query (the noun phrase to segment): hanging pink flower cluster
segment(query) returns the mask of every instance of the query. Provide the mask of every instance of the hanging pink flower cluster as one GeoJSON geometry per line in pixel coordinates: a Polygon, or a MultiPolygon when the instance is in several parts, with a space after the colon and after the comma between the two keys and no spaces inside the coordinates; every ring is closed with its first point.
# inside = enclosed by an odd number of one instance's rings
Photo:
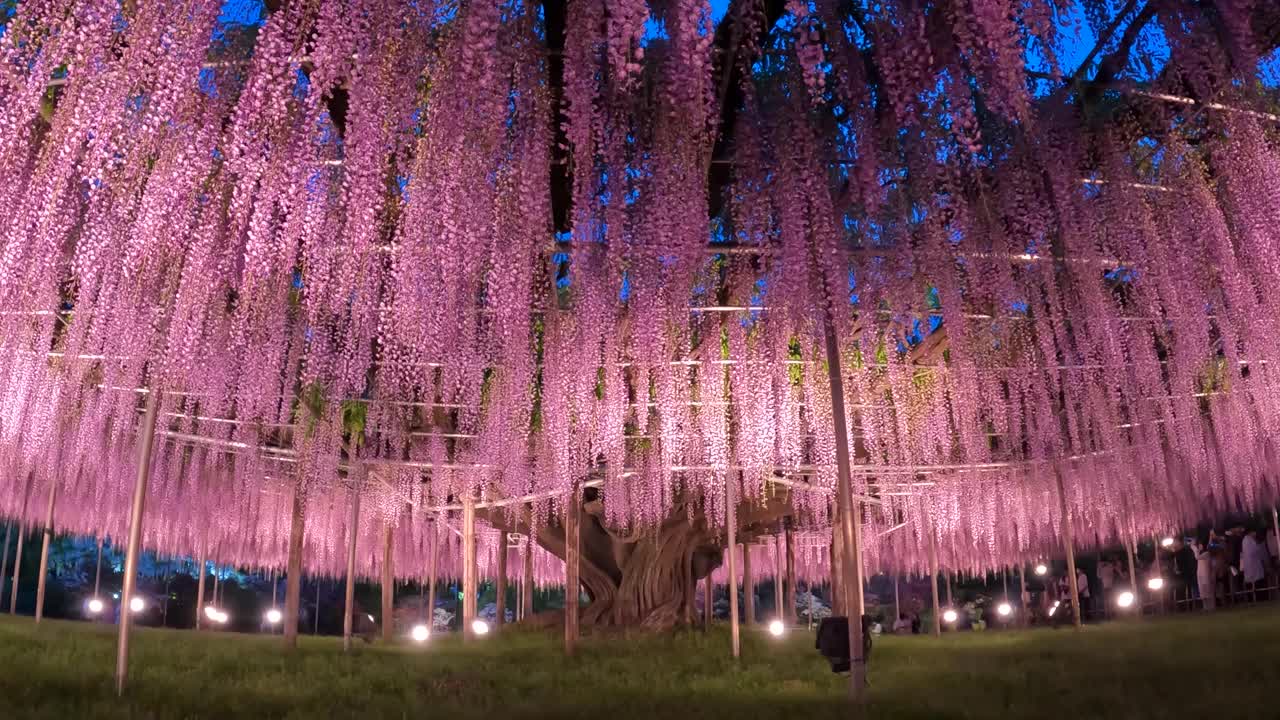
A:
{"type": "MultiPolygon", "coordinates": [[[[545,522],[577,487],[598,486],[609,526],[632,531],[696,507],[716,527],[725,521],[726,484],[753,505],[787,485],[806,578],[828,573],[837,441],[824,340],[828,326],[837,336],[867,569],[926,570],[932,545],[944,567],[987,570],[1059,547],[1065,520],[1081,545],[1145,536],[1158,528],[1267,504],[1276,496],[1280,314],[1280,166],[1275,127],[1254,81],[1269,52],[1248,3],[1226,3],[1219,18],[1191,5],[1138,14],[1079,69],[1058,64],[1075,38],[1067,2],[818,2],[731,8],[718,29],[705,0],[586,2],[559,14],[521,2],[446,3],[363,0],[284,4],[251,28],[226,21],[221,0],[162,0],[127,5],[89,0],[19,2],[0,37],[0,347],[0,513],[36,523],[54,486],[58,528],[123,536],[144,399],[160,392],[157,445],[144,534],[149,546],[245,565],[283,566],[295,494],[305,500],[307,568],[341,574],[348,537],[357,533],[360,573],[379,572],[388,531],[397,575],[421,576],[437,534],[441,572],[458,572],[457,512],[464,496],[545,522]],[[352,487],[364,503],[358,527],[349,527],[352,487]]],[[[496,573],[497,533],[485,528],[479,557],[496,573]]],[[[557,560],[538,551],[539,580],[558,578],[557,560]]]]}

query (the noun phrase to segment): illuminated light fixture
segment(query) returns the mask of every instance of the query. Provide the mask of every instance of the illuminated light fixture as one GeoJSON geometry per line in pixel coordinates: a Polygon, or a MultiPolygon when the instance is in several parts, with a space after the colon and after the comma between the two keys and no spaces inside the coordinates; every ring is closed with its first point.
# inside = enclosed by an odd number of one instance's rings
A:
{"type": "Polygon", "coordinates": [[[474,634],[480,636],[486,635],[490,629],[488,623],[481,619],[477,619],[472,622],[471,629],[474,634]]]}
{"type": "Polygon", "coordinates": [[[95,615],[101,613],[104,608],[104,603],[96,597],[89,600],[87,604],[87,609],[89,613],[95,615]]]}
{"type": "Polygon", "coordinates": [[[1012,608],[1010,604],[1006,602],[1000,603],[997,607],[997,614],[1003,617],[1006,617],[1012,614],[1012,608]]]}
{"type": "Polygon", "coordinates": [[[1174,543],[1174,538],[1170,537],[1166,537],[1161,540],[1161,546],[1166,548],[1171,547],[1174,543]]]}
{"type": "Polygon", "coordinates": [[[430,632],[428,627],[419,623],[413,627],[411,631],[411,638],[418,643],[423,643],[429,638],[430,632]]]}
{"type": "Polygon", "coordinates": [[[781,637],[785,632],[785,625],[780,619],[775,619],[769,623],[768,630],[770,634],[776,637],[781,637]]]}
{"type": "Polygon", "coordinates": [[[1122,608],[1127,608],[1133,605],[1135,599],[1133,593],[1128,591],[1124,591],[1117,598],[1117,604],[1122,608]]]}
{"type": "Polygon", "coordinates": [[[1035,566],[1034,571],[1037,576],[1042,576],[1048,573],[1048,568],[1045,564],[1041,563],[1035,566]]]}
{"type": "Polygon", "coordinates": [[[367,614],[366,616],[370,622],[376,622],[375,618],[371,614],[367,614]]]}
{"type": "Polygon", "coordinates": [[[219,624],[225,624],[229,619],[229,615],[224,611],[218,609],[211,605],[209,605],[204,608],[205,615],[212,621],[219,624]]]}
{"type": "Polygon", "coordinates": [[[947,609],[943,614],[943,620],[949,624],[954,623],[958,620],[958,615],[955,610],[951,609],[947,609]]]}
{"type": "Polygon", "coordinates": [[[131,611],[135,613],[140,613],[146,609],[146,602],[140,597],[134,596],[136,597],[131,598],[129,605],[131,611]]]}
{"type": "Polygon", "coordinates": [[[1147,586],[1150,590],[1157,591],[1161,590],[1164,585],[1164,580],[1160,577],[1153,577],[1148,580],[1147,586]]]}
{"type": "Polygon", "coordinates": [[[265,617],[266,621],[270,624],[278,624],[282,619],[282,613],[277,608],[271,608],[266,612],[265,617]]]}
{"type": "Polygon", "coordinates": [[[1051,618],[1053,616],[1060,605],[1060,601],[1055,601],[1051,608],[1049,609],[1048,614],[1051,618]]]}

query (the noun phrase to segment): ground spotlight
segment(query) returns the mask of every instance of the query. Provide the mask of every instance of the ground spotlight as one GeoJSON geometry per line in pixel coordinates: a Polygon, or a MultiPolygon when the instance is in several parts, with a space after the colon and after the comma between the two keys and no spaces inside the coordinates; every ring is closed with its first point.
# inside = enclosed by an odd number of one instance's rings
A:
{"type": "Polygon", "coordinates": [[[480,636],[486,635],[489,631],[489,624],[481,619],[477,619],[472,622],[471,629],[474,634],[480,636]]]}
{"type": "Polygon", "coordinates": [[[1161,546],[1166,548],[1171,547],[1174,543],[1174,538],[1170,537],[1166,537],[1161,540],[1161,546]]]}
{"type": "Polygon", "coordinates": [[[1060,601],[1055,601],[1048,611],[1048,614],[1051,618],[1055,614],[1060,605],[1060,601]]]}
{"type": "Polygon", "coordinates": [[[265,618],[268,623],[273,625],[279,623],[282,619],[282,615],[281,611],[275,608],[271,608],[265,613],[265,618]]]}
{"type": "Polygon", "coordinates": [[[131,598],[129,605],[131,612],[136,613],[140,613],[146,609],[146,602],[140,597],[134,596],[136,597],[131,598]]]}
{"type": "Polygon", "coordinates": [[[958,615],[956,611],[952,609],[947,609],[943,614],[943,620],[950,624],[955,623],[958,619],[958,615]]]}
{"type": "Polygon", "coordinates": [[[1129,608],[1134,602],[1134,596],[1132,592],[1127,591],[1120,593],[1117,599],[1117,604],[1122,608],[1129,608]]]}
{"type": "Polygon", "coordinates": [[[1041,563],[1035,566],[1034,571],[1037,576],[1042,576],[1048,573],[1048,568],[1045,564],[1041,563]]]}
{"type": "Polygon", "coordinates": [[[1002,602],[997,607],[997,613],[1002,617],[1006,617],[1012,614],[1012,608],[1010,604],[1006,602],[1002,602]]]}
{"type": "Polygon", "coordinates": [[[87,604],[87,609],[89,613],[95,615],[101,613],[104,608],[104,603],[96,597],[89,600],[87,604]]]}
{"type": "Polygon", "coordinates": [[[204,608],[204,614],[213,622],[220,624],[225,624],[229,619],[229,614],[211,605],[209,605],[204,608]]]}
{"type": "Polygon", "coordinates": [[[411,638],[418,643],[423,643],[429,638],[430,632],[428,627],[419,623],[413,627],[411,631],[411,638]]]}
{"type": "Polygon", "coordinates": [[[1150,590],[1157,591],[1161,590],[1164,585],[1164,580],[1160,577],[1153,577],[1148,580],[1147,586],[1150,590]]]}
{"type": "Polygon", "coordinates": [[[775,619],[769,623],[768,630],[770,634],[776,637],[781,637],[785,632],[785,625],[780,619],[775,619]]]}

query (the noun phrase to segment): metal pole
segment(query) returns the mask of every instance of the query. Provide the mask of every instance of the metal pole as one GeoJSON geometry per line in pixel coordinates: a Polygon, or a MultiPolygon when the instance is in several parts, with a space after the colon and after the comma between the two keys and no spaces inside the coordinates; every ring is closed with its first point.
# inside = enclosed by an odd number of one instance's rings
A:
{"type": "Polygon", "coordinates": [[[24,541],[24,533],[23,524],[28,503],[31,486],[34,480],[33,475],[28,473],[28,482],[24,491],[20,514],[18,518],[17,539],[12,577],[9,613],[12,615],[16,614],[16,605],[19,587],[20,568],[24,541]]]}
{"type": "Polygon", "coordinates": [[[953,592],[952,587],[952,577],[949,570],[944,570],[943,575],[945,583],[947,607],[954,608],[953,592]]]}
{"type": "Polygon", "coordinates": [[[384,527],[384,550],[382,568],[381,597],[382,639],[386,642],[391,642],[393,637],[394,613],[394,587],[393,546],[394,540],[393,529],[389,523],[384,527]]]}
{"type": "Polygon", "coordinates": [[[751,545],[743,542],[742,546],[743,570],[743,594],[744,602],[742,623],[749,627],[755,622],[755,586],[753,578],[751,558],[751,545]]]}
{"type": "Polygon", "coordinates": [[[566,506],[566,533],[565,639],[565,653],[570,656],[574,655],[579,632],[579,616],[580,570],[579,565],[580,543],[580,493],[575,482],[566,506]]]}
{"type": "Polygon", "coordinates": [[[344,604],[345,610],[343,628],[343,652],[350,652],[352,640],[354,613],[355,570],[357,551],[357,545],[360,505],[360,488],[366,472],[365,466],[361,465],[356,468],[357,481],[352,484],[350,504],[351,508],[350,519],[348,527],[348,543],[346,569],[346,580],[344,604]]]}
{"type": "Polygon", "coordinates": [[[318,636],[319,632],[318,632],[320,609],[321,588],[322,578],[318,577],[315,578],[316,588],[315,613],[313,620],[313,634],[318,636]]]}
{"type": "Polygon", "coordinates": [[[475,522],[474,498],[468,490],[463,497],[463,594],[463,637],[470,640],[473,636],[472,627],[476,613],[476,603],[475,596],[477,588],[476,567],[475,522]]]}
{"type": "Polygon", "coordinates": [[[44,525],[38,579],[35,613],[35,622],[39,625],[43,616],[43,609],[46,592],[47,581],[49,548],[51,543],[53,531],[53,515],[57,491],[57,484],[56,480],[51,479],[46,516],[44,525]]]}
{"type": "Polygon", "coordinates": [[[150,473],[160,390],[153,388],[147,394],[143,419],[140,428],[136,477],[132,498],[128,540],[124,568],[118,629],[118,641],[115,680],[117,694],[122,696],[127,681],[128,673],[129,634],[132,621],[130,609],[136,586],[147,486],[150,473]]]}
{"type": "Polygon", "coordinates": [[[1067,560],[1067,568],[1073,615],[1073,624],[1078,630],[1082,625],[1082,620],[1077,579],[1073,542],[1073,531],[1061,470],[1056,464],[1054,470],[1058,492],[1063,526],[1063,537],[1067,560]]]}
{"type": "Polygon", "coordinates": [[[295,482],[293,494],[290,536],[288,550],[285,608],[283,622],[283,642],[286,649],[295,649],[297,645],[302,573],[302,553],[304,534],[304,501],[299,477],[295,482]]]}
{"type": "Polygon", "coordinates": [[[728,585],[732,648],[732,654],[735,659],[740,657],[740,632],[738,612],[738,599],[737,595],[738,585],[736,553],[737,546],[736,537],[736,526],[737,522],[736,507],[736,494],[733,490],[737,480],[731,476],[726,478],[726,528],[727,532],[726,545],[728,556],[728,585]]]}
{"type": "Polygon", "coordinates": [[[1008,578],[1008,566],[1002,567],[1003,587],[1005,602],[1009,601],[1008,578]]]}
{"type": "Polygon", "coordinates": [[[1018,568],[1021,594],[1019,606],[1021,611],[1019,617],[1020,624],[1027,625],[1030,621],[1028,605],[1028,597],[1025,574],[1025,566],[1021,562],[1018,568]]]}
{"type": "Polygon", "coordinates": [[[97,544],[97,555],[93,596],[98,599],[100,590],[101,563],[103,548],[103,536],[99,533],[97,544]]]}
{"type": "Polygon", "coordinates": [[[500,628],[505,624],[507,604],[507,587],[508,535],[507,531],[500,531],[497,552],[496,607],[495,625],[500,628]]]}

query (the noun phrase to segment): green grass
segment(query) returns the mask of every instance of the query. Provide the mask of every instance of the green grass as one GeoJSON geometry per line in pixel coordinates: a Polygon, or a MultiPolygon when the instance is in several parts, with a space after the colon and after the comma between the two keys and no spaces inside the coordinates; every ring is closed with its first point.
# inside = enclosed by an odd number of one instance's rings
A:
{"type": "MultiPolygon", "coordinates": [[[[728,658],[728,632],[586,637],[576,658],[563,658],[556,635],[515,631],[464,646],[454,638],[434,638],[426,647],[360,645],[354,654],[343,656],[338,639],[304,637],[298,652],[284,653],[274,637],[142,629],[135,636],[130,686],[123,700],[113,696],[114,627],[53,621],[36,628],[30,618],[0,618],[0,718],[473,718],[711,718],[850,717],[843,700],[845,679],[834,675],[812,648],[812,635],[797,632],[784,642],[748,632],[739,663],[728,658]]],[[[1273,717],[1280,671],[1280,610],[1264,609],[1070,629],[953,634],[938,640],[926,637],[881,638],[872,654],[869,718],[1194,718],[1273,717]]]]}

